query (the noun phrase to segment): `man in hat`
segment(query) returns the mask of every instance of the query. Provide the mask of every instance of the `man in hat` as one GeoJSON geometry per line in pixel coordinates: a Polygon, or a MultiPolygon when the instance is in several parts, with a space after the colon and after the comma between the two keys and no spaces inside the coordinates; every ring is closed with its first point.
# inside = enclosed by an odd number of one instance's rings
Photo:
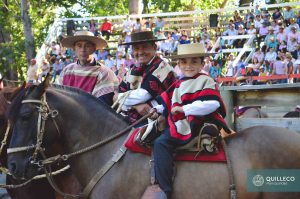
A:
{"type": "Polygon", "coordinates": [[[293,57],[296,58],[297,58],[297,49],[300,43],[300,34],[298,31],[297,33],[296,27],[292,26],[294,27],[291,27],[291,31],[288,33],[287,38],[288,36],[287,45],[287,50],[292,53],[293,57]]]}
{"type": "MultiPolygon", "coordinates": [[[[268,72],[265,70],[264,66],[260,66],[259,68],[259,72],[258,76],[260,77],[264,77],[268,76],[268,72]]],[[[263,80],[259,80],[258,79],[257,84],[266,84],[268,80],[266,79],[261,79],[263,80]]]]}
{"type": "Polygon", "coordinates": [[[143,195],[142,199],[166,199],[171,197],[172,190],[173,166],[173,157],[175,149],[188,143],[200,134],[208,134],[214,137],[219,135],[219,130],[223,128],[226,132],[230,133],[224,118],[226,114],[225,106],[218,90],[216,82],[209,76],[201,72],[203,65],[203,58],[212,54],[205,53],[205,48],[203,44],[199,43],[178,45],[178,54],[172,58],[178,60],[178,65],[184,77],[176,82],[166,91],[157,98],[162,105],[155,106],[159,113],[163,114],[167,119],[168,123],[167,127],[164,131],[154,142],[154,146],[153,150],[155,175],[158,185],[153,185],[148,187],[143,195]]]}
{"type": "Polygon", "coordinates": [[[279,44],[283,41],[287,41],[287,35],[284,30],[286,28],[284,26],[280,26],[279,29],[279,33],[277,35],[277,40],[279,44]]]}
{"type": "Polygon", "coordinates": [[[283,18],[286,25],[287,26],[291,25],[290,24],[290,19],[291,19],[295,17],[294,12],[291,7],[292,6],[286,6],[286,9],[283,13],[283,18]]]}
{"type": "Polygon", "coordinates": [[[277,39],[277,36],[274,32],[274,30],[272,26],[269,26],[268,29],[268,33],[265,38],[264,42],[267,48],[268,46],[269,48],[269,43],[271,43],[271,38],[275,39],[276,37],[277,39]]]}
{"type": "Polygon", "coordinates": [[[28,66],[27,75],[27,79],[26,77],[27,83],[31,83],[31,84],[36,82],[38,78],[38,67],[36,63],[36,59],[31,59],[30,61],[30,65],[28,66]]]}
{"type": "Polygon", "coordinates": [[[261,42],[261,41],[265,39],[265,38],[268,33],[268,22],[264,21],[262,24],[262,25],[259,29],[258,44],[259,47],[261,42]]]}
{"type": "Polygon", "coordinates": [[[108,68],[96,62],[95,58],[93,57],[93,53],[98,49],[104,48],[107,44],[105,40],[99,37],[94,36],[92,32],[86,31],[78,31],[72,36],[66,38],[62,40],[62,45],[68,48],[72,48],[74,51],[78,59],[75,63],[70,64],[64,68],[60,75],[59,82],[61,84],[78,88],[87,92],[102,100],[104,102],[111,105],[115,89],[118,84],[118,80],[114,73],[108,68]]]}
{"type": "MultiPolygon", "coordinates": [[[[228,36],[233,36],[237,35],[237,29],[236,31],[235,26],[234,24],[230,24],[228,29],[223,33],[223,35],[228,36]]],[[[235,40],[228,40],[227,42],[229,43],[226,43],[230,46],[232,46],[234,41],[235,40]]]]}
{"type": "Polygon", "coordinates": [[[103,23],[102,24],[100,28],[101,33],[103,37],[106,36],[106,38],[108,41],[112,32],[112,23],[110,21],[109,22],[107,18],[105,18],[103,23]]]}
{"type": "Polygon", "coordinates": [[[128,117],[129,121],[133,123],[143,115],[146,115],[151,108],[151,106],[155,105],[155,101],[152,100],[166,90],[175,80],[175,76],[173,72],[173,68],[166,62],[156,55],[156,51],[157,47],[155,43],[159,39],[156,39],[151,31],[140,31],[132,34],[132,38],[131,42],[121,44],[124,45],[132,45],[133,55],[137,62],[128,72],[126,76],[119,86],[119,99],[126,96],[122,109],[128,117]],[[128,92],[125,94],[123,93],[128,92]]]}

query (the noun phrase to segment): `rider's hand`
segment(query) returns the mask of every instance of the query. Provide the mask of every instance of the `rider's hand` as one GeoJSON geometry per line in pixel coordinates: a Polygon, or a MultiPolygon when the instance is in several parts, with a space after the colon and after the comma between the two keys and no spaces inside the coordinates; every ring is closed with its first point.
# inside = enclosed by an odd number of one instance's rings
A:
{"type": "Polygon", "coordinates": [[[177,107],[173,107],[171,110],[171,112],[174,116],[175,115],[179,113],[183,113],[184,112],[182,107],[176,106],[177,107]]]}
{"type": "Polygon", "coordinates": [[[164,116],[160,115],[157,120],[158,120],[157,127],[158,130],[162,132],[166,127],[166,122],[167,124],[166,118],[164,116]]]}
{"type": "Polygon", "coordinates": [[[150,117],[150,119],[155,120],[159,117],[159,114],[156,112],[154,112],[150,117]]]}
{"type": "Polygon", "coordinates": [[[145,115],[148,114],[151,109],[151,106],[145,103],[141,104],[139,104],[132,107],[134,109],[141,115],[145,115]]]}

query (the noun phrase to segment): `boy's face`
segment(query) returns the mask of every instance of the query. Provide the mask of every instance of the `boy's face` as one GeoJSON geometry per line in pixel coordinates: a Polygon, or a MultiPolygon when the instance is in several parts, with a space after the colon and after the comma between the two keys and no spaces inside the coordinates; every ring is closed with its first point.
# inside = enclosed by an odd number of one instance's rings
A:
{"type": "Polygon", "coordinates": [[[201,63],[201,58],[197,57],[194,57],[190,58],[183,58],[179,59],[178,64],[181,71],[185,77],[192,77],[199,73],[201,70],[203,66],[202,61],[201,63]]]}
{"type": "Polygon", "coordinates": [[[88,41],[77,41],[74,45],[74,49],[75,53],[77,56],[80,62],[86,62],[88,60],[89,56],[93,54],[96,50],[96,45],[88,41]]]}

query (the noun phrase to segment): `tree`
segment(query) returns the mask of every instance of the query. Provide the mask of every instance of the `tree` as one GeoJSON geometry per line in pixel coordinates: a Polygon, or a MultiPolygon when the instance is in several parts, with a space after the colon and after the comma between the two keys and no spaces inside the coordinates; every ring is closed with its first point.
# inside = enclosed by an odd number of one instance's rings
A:
{"type": "Polygon", "coordinates": [[[21,0],[21,13],[23,25],[25,38],[25,47],[27,62],[28,64],[30,61],[30,59],[34,58],[36,53],[35,54],[34,39],[32,32],[32,25],[31,20],[29,14],[29,10],[28,1],[26,0],[21,0]]]}

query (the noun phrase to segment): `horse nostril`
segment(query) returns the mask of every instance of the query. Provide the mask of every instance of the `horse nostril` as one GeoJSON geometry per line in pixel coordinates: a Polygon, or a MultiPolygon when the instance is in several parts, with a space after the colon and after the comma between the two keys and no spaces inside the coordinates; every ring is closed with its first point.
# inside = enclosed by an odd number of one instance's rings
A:
{"type": "Polygon", "coordinates": [[[12,162],[14,163],[10,163],[9,165],[9,169],[12,174],[14,174],[16,171],[17,166],[16,163],[12,162]]]}

